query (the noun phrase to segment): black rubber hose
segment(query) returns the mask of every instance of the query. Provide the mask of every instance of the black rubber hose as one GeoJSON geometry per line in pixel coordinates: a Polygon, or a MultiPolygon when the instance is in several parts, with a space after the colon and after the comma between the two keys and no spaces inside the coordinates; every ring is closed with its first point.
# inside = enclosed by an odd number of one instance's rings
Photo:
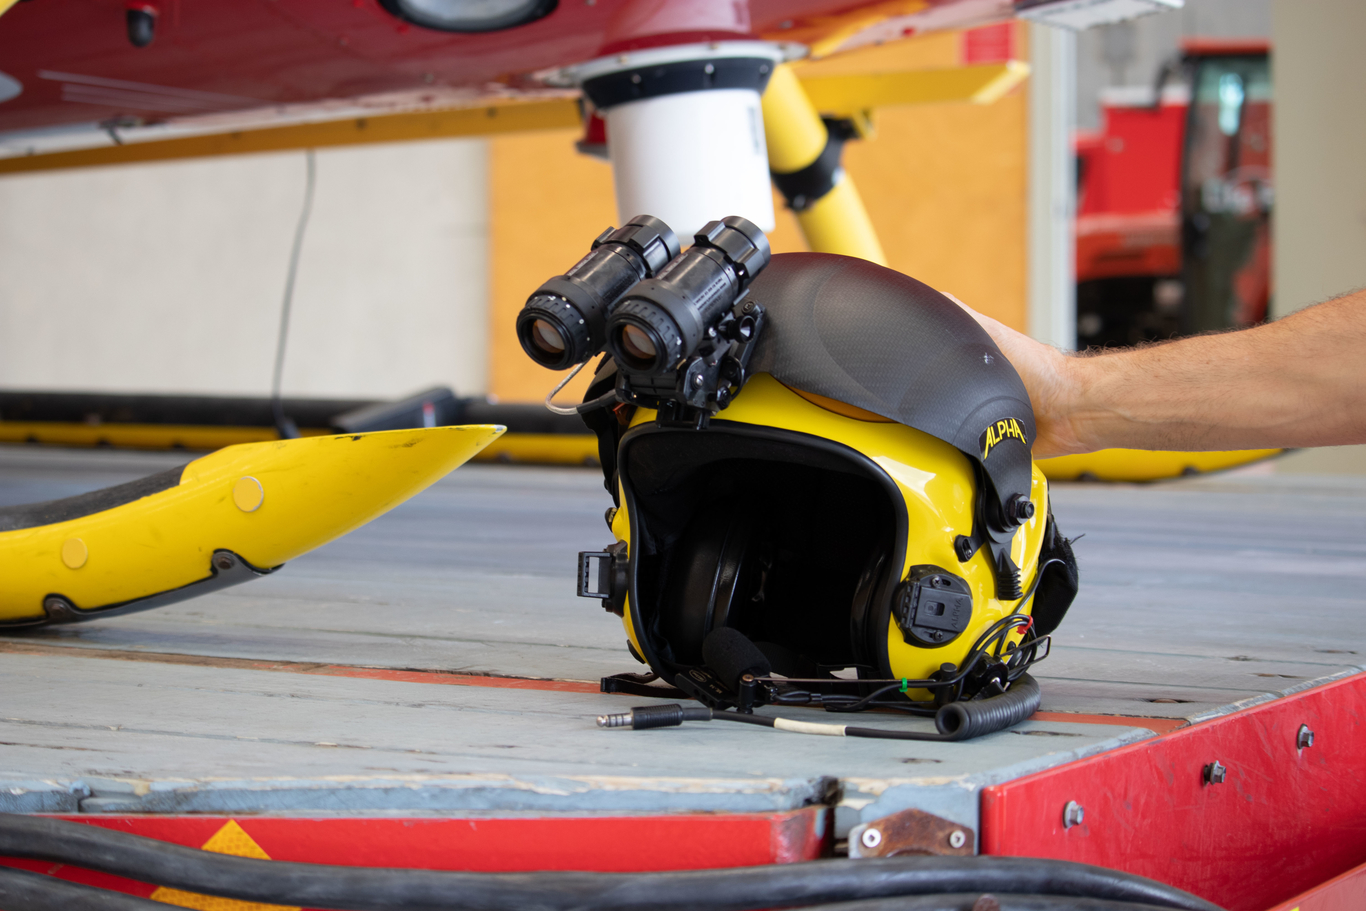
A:
{"type": "Polygon", "coordinates": [[[954,702],[941,707],[935,717],[936,727],[945,739],[955,741],[966,740],[1007,728],[1028,718],[1038,710],[1041,700],[1039,684],[1028,674],[1022,674],[1005,693],[984,699],[954,702]]]}
{"type": "Polygon", "coordinates": [[[1161,906],[1112,900],[1038,895],[985,894],[978,892],[966,893],[903,897],[839,903],[807,907],[804,911],[972,911],[988,907],[994,911],[1163,911],[1161,906]]]}
{"type": "Polygon", "coordinates": [[[901,857],[855,860],[826,860],[743,868],[660,873],[615,874],[579,872],[485,873],[335,866],[262,860],[223,855],[63,820],[0,813],[0,855],[54,861],[190,891],[249,901],[351,911],[562,911],[590,908],[605,911],[739,911],[758,907],[781,908],[872,898],[977,890],[986,892],[1107,898],[1191,911],[1220,911],[1215,905],[1162,883],[1108,869],[1062,861],[1006,857],[901,857]]]}
{"type": "Polygon", "coordinates": [[[109,911],[166,911],[168,906],[160,902],[65,881],[52,876],[0,866],[0,907],[8,911],[109,911]]]}

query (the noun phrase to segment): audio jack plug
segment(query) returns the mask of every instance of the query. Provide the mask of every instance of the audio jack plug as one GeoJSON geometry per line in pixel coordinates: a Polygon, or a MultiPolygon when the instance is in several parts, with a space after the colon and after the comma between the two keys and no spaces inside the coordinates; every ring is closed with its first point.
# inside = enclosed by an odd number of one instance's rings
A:
{"type": "Polygon", "coordinates": [[[597,726],[601,728],[614,728],[629,727],[634,730],[674,726],[680,725],[685,721],[709,721],[713,719],[713,710],[704,706],[684,706],[677,704],[635,707],[628,712],[600,715],[597,719],[597,726]]]}

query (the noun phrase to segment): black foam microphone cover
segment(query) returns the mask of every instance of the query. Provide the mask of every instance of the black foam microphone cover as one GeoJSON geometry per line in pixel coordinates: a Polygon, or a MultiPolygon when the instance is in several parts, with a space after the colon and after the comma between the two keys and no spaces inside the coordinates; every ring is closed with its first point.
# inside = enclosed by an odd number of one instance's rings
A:
{"type": "Polygon", "coordinates": [[[740,678],[747,673],[757,676],[768,676],[771,672],[771,664],[762,651],[741,632],[731,627],[721,627],[712,631],[705,639],[702,646],[702,654],[705,665],[732,691],[738,690],[740,678]]]}

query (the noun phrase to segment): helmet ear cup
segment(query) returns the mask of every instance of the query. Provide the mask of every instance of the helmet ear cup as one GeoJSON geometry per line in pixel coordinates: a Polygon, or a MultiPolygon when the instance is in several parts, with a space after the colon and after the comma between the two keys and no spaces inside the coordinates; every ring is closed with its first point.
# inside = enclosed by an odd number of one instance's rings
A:
{"type": "Polygon", "coordinates": [[[725,627],[738,600],[745,596],[752,555],[756,524],[754,512],[726,498],[712,503],[699,510],[687,527],[676,546],[666,589],[669,601],[660,619],[660,631],[671,648],[675,662],[686,665],[703,663],[702,645],[710,631],[725,627]]]}

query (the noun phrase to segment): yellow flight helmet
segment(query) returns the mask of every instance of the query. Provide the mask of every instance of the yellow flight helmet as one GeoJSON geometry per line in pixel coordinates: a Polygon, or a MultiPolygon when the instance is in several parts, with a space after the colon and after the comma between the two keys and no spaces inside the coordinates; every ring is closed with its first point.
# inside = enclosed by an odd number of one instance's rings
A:
{"type": "MultiPolygon", "coordinates": [[[[811,253],[770,256],[761,232],[740,218],[708,224],[693,246],[600,310],[607,351],[578,411],[597,436],[607,488],[615,500],[607,519],[617,541],[602,552],[580,554],[579,591],[623,617],[631,652],[667,684],[713,708],[806,701],[837,710],[881,706],[933,709],[976,697],[1004,695],[1041,654],[1041,642],[1059,623],[1077,591],[1077,564],[1050,511],[1046,478],[1032,463],[1033,411],[1019,375],[979,325],[954,302],[912,278],[857,258],[811,253]]],[[[604,680],[605,690],[669,695],[671,691],[630,674],[604,680]]]]}
{"type": "MultiPolygon", "coordinates": [[[[767,309],[767,324],[750,365],[751,376],[730,404],[701,430],[690,422],[660,421],[652,408],[603,407],[585,415],[602,442],[603,467],[619,506],[612,517],[618,580],[606,601],[623,619],[632,650],[667,682],[706,661],[702,647],[714,629],[733,627],[757,644],[775,671],[788,678],[813,679],[851,667],[868,679],[930,679],[947,665],[960,667],[983,633],[1010,615],[1034,618],[1012,627],[1007,642],[1046,635],[1059,624],[1077,589],[1076,561],[1050,513],[1047,482],[1029,458],[1035,424],[1021,379],[982,329],[953,302],[911,278],[859,259],[823,254],[777,255],[748,292],[767,309]]],[[[587,399],[598,399],[615,381],[613,363],[602,364],[587,399]]]]}

